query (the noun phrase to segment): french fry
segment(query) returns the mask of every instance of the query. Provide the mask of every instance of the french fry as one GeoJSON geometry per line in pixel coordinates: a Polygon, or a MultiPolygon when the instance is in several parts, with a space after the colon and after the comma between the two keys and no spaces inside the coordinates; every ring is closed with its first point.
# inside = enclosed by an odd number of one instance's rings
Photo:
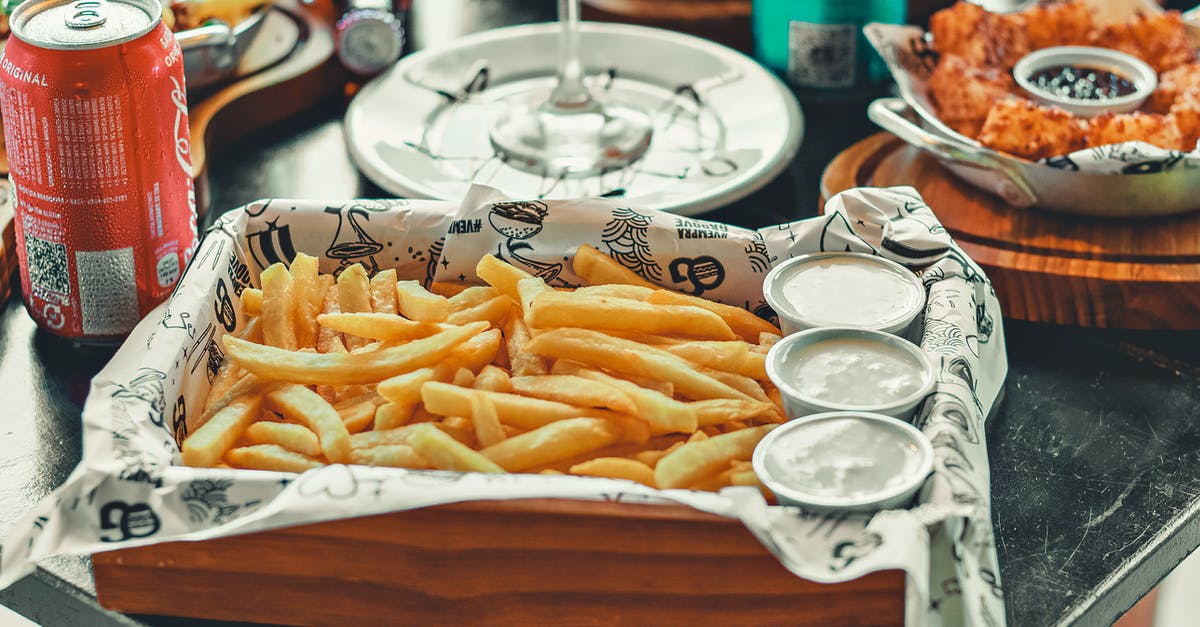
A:
{"type": "Polygon", "coordinates": [[[752,398],[744,393],[692,368],[687,361],[665,351],[587,329],[559,328],[541,333],[526,345],[527,351],[547,357],[571,359],[591,365],[639,376],[655,377],[673,383],[677,393],[696,400],[711,398],[752,398]]]}
{"type": "Polygon", "coordinates": [[[559,360],[555,365],[554,370],[556,374],[572,375],[609,385],[623,392],[634,403],[636,415],[650,424],[657,433],[680,432],[691,433],[698,428],[697,415],[690,406],[658,391],[642,387],[632,382],[617,378],[568,360],[559,360]]]}
{"type": "Polygon", "coordinates": [[[408,444],[408,438],[416,425],[405,425],[401,427],[380,429],[350,435],[352,449],[368,448],[387,445],[408,444]]]}
{"type": "Polygon", "coordinates": [[[740,421],[767,416],[772,418],[775,413],[775,406],[768,402],[727,399],[711,399],[700,401],[694,401],[687,404],[695,411],[699,426],[717,425],[734,421],[740,421]]]}
{"type": "Polygon", "coordinates": [[[263,293],[261,289],[253,288],[247,288],[242,291],[241,302],[243,315],[248,316],[260,316],[262,312],[263,293]]]}
{"type": "Polygon", "coordinates": [[[477,443],[472,422],[468,419],[460,416],[449,416],[440,421],[432,424],[439,429],[459,442],[473,449],[477,443]]]}
{"type": "Polygon", "coordinates": [[[616,412],[631,414],[637,412],[637,407],[630,397],[620,389],[604,382],[570,375],[512,376],[510,383],[513,392],[527,396],[566,403],[584,407],[597,407],[609,409],[616,412]]]}
{"type": "Polygon", "coordinates": [[[472,371],[481,369],[491,360],[499,346],[500,334],[497,330],[490,330],[466,341],[435,366],[422,368],[380,381],[378,388],[378,393],[392,402],[416,404],[421,400],[420,392],[421,386],[430,381],[450,382],[460,368],[472,371]]]}
{"type": "Polygon", "coordinates": [[[760,332],[758,342],[755,351],[766,354],[775,343],[782,339],[782,334],[775,332],[760,332]]]}
{"type": "Polygon", "coordinates": [[[429,291],[434,294],[445,297],[448,299],[473,286],[458,282],[444,282],[434,281],[430,283],[429,291]]]}
{"type": "Polygon", "coordinates": [[[750,377],[759,380],[767,380],[765,368],[765,355],[751,351],[751,345],[741,341],[688,341],[662,346],[664,350],[698,365],[750,377]]]}
{"type": "Polygon", "coordinates": [[[617,457],[605,457],[594,459],[574,465],[569,469],[569,473],[575,475],[601,477],[630,480],[651,487],[655,487],[654,478],[654,469],[644,463],[632,459],[617,457]]]}
{"type": "Polygon", "coordinates": [[[573,267],[575,274],[583,278],[591,285],[611,284],[613,283],[635,285],[651,288],[658,288],[656,286],[593,247],[584,243],[577,248],[573,263],[573,267]]]}
{"type": "Polygon", "coordinates": [[[325,282],[319,272],[319,263],[317,258],[300,252],[292,261],[289,268],[293,279],[293,322],[299,347],[315,347],[317,332],[316,317],[320,310],[324,299],[325,282]]]}
{"type": "Polygon", "coordinates": [[[725,321],[736,335],[749,342],[758,341],[761,333],[781,334],[779,329],[745,309],[711,301],[698,297],[660,289],[652,293],[646,299],[648,303],[667,305],[689,305],[702,308],[718,315],[725,321]]]}
{"type": "Polygon", "coordinates": [[[769,402],[769,399],[760,384],[752,378],[735,373],[712,369],[702,368],[701,372],[724,384],[741,392],[748,397],[764,402],[769,402]]]}
{"type": "MultiPolygon", "coordinates": [[[[336,280],[338,291],[338,300],[340,312],[348,313],[372,311],[370,286],[368,277],[365,270],[361,264],[356,263],[343,270],[336,280]]],[[[347,349],[352,350],[366,343],[366,339],[352,334],[344,334],[343,340],[347,349]]]]}
{"type": "MultiPolygon", "coordinates": [[[[316,341],[316,348],[319,353],[330,353],[335,341],[344,348],[344,343],[340,332],[325,326],[318,326],[316,341]]],[[[341,312],[338,300],[338,290],[336,285],[331,285],[326,287],[323,295],[321,313],[326,314],[335,314],[341,312]]]]}
{"type": "Polygon", "coordinates": [[[403,403],[389,402],[381,405],[376,408],[373,427],[376,431],[396,428],[406,424],[412,419],[416,405],[415,403],[403,403]]]}
{"type": "Polygon", "coordinates": [[[260,444],[232,449],[224,456],[230,465],[236,468],[300,473],[313,468],[317,468],[324,465],[320,460],[294,452],[274,444],[260,444]]]}
{"type": "Polygon", "coordinates": [[[466,368],[458,368],[455,372],[451,381],[452,384],[461,387],[472,387],[475,377],[474,373],[470,370],[466,368]]]}
{"type": "Polygon", "coordinates": [[[316,458],[323,454],[316,434],[303,425],[289,423],[269,421],[260,421],[249,425],[246,429],[243,436],[250,444],[273,444],[294,452],[316,458]]]}
{"type": "Polygon", "coordinates": [[[445,416],[460,416],[472,414],[471,400],[474,395],[484,395],[492,402],[501,421],[526,429],[534,429],[555,422],[598,412],[585,410],[568,404],[511,394],[468,389],[434,381],[424,383],[421,389],[422,400],[425,408],[435,414],[445,416]]]}
{"type": "Polygon", "coordinates": [[[485,448],[500,442],[507,437],[504,431],[494,404],[490,398],[484,395],[474,394],[471,398],[471,415],[477,441],[480,446],[485,448]]]}
{"type": "Polygon", "coordinates": [[[580,295],[613,297],[644,301],[651,293],[655,291],[654,288],[638,285],[612,283],[607,284],[584,286],[576,289],[574,293],[580,295]]]}
{"type": "Polygon", "coordinates": [[[322,450],[327,458],[334,463],[345,463],[349,461],[349,454],[351,447],[348,430],[334,407],[314,392],[300,384],[287,384],[271,392],[267,396],[269,407],[279,412],[288,418],[302,423],[317,435],[322,450]]]}
{"type": "Polygon", "coordinates": [[[474,388],[487,391],[502,392],[512,392],[511,380],[509,374],[502,369],[489,364],[483,367],[477,375],[473,384],[474,388]]]}
{"type": "Polygon", "coordinates": [[[534,278],[530,274],[497,258],[490,254],[482,256],[476,267],[476,273],[478,277],[503,294],[508,296],[515,302],[519,302],[519,296],[517,285],[520,280],[534,278]]]}
{"type": "Polygon", "coordinates": [[[238,336],[239,337],[248,341],[256,343],[263,343],[262,322],[261,316],[249,320],[238,336]]]}
{"type": "Polygon", "coordinates": [[[219,409],[184,440],[181,449],[183,462],[188,466],[207,467],[216,464],[259,414],[262,401],[254,392],[237,395],[219,409]]]}
{"type": "Polygon", "coordinates": [[[538,277],[531,277],[517,282],[517,286],[518,298],[517,302],[525,319],[525,325],[530,326],[528,318],[530,307],[533,300],[539,295],[544,293],[553,292],[553,289],[548,286],[542,278],[538,277]]]}
{"type": "Polygon", "coordinates": [[[686,444],[686,440],[679,440],[664,449],[648,449],[633,455],[633,458],[652,467],[656,467],[657,463],[665,456],[673,452],[686,444]]]}
{"type": "Polygon", "coordinates": [[[379,406],[374,399],[362,399],[361,396],[339,401],[334,407],[349,433],[359,433],[373,424],[379,406]]]}
{"type": "Polygon", "coordinates": [[[276,384],[272,382],[267,382],[249,373],[245,373],[219,397],[213,399],[214,395],[210,393],[209,401],[203,412],[196,418],[195,426],[197,430],[208,422],[215,415],[236,400],[246,395],[261,395],[276,384]]]}
{"type": "Polygon", "coordinates": [[[709,439],[710,435],[706,431],[702,430],[698,430],[690,435],[686,443],[691,443],[703,441],[709,439]]]}
{"type": "Polygon", "coordinates": [[[622,435],[622,441],[639,445],[647,443],[651,436],[651,432],[649,423],[639,417],[624,415],[615,415],[608,418],[621,429],[622,435]]]}
{"type": "Polygon", "coordinates": [[[526,323],[532,328],[574,327],[601,330],[629,331],[653,334],[680,335],[722,340],[733,340],[736,336],[720,316],[699,307],[650,304],[636,300],[603,296],[592,296],[553,291],[543,291],[534,297],[525,316],[526,323]]]}
{"type": "Polygon", "coordinates": [[[406,444],[384,444],[366,448],[356,448],[351,451],[351,463],[372,466],[381,466],[420,469],[431,468],[430,464],[425,460],[410,446],[406,444]]]}
{"type": "Polygon", "coordinates": [[[707,476],[718,472],[733,460],[749,459],[753,453],[755,446],[775,425],[767,425],[719,435],[701,441],[691,442],[664,456],[655,467],[655,475],[656,485],[664,489],[686,487],[707,476]]]}
{"type": "Polygon", "coordinates": [[[324,354],[287,351],[272,347],[258,345],[227,336],[223,339],[227,353],[239,366],[263,378],[307,384],[346,385],[372,383],[438,362],[470,337],[479,333],[487,327],[487,323],[479,322],[461,327],[448,329],[432,336],[398,346],[392,346],[364,354],[324,354]]]}
{"type": "Polygon", "coordinates": [[[401,314],[412,320],[424,322],[445,322],[449,314],[449,301],[444,297],[430,293],[418,281],[399,281],[397,285],[398,309],[401,314]]]}
{"type": "Polygon", "coordinates": [[[292,310],[293,306],[292,286],[293,280],[286,266],[281,263],[276,263],[262,272],[259,279],[263,287],[262,318],[264,343],[267,345],[291,351],[298,349],[292,310]]]}
{"type": "Polygon", "coordinates": [[[508,438],[498,443],[483,449],[480,453],[509,472],[515,472],[551,463],[610,445],[617,441],[621,435],[620,429],[607,420],[594,418],[571,418],[548,424],[525,433],[508,438]]]}
{"type": "Polygon", "coordinates": [[[245,374],[238,366],[230,361],[225,361],[222,364],[212,382],[205,404],[206,409],[216,400],[220,398],[229,391],[232,386],[245,374]]]}
{"type": "Polygon", "coordinates": [[[521,316],[510,315],[506,322],[504,333],[507,340],[508,355],[512,374],[516,376],[541,375],[547,374],[548,370],[544,359],[525,350],[525,346],[531,338],[529,330],[521,316]]]}
{"type": "Polygon", "coordinates": [[[369,285],[371,301],[371,311],[378,313],[397,313],[397,277],[395,269],[380,271],[370,279],[369,285]]]}
{"type": "Polygon", "coordinates": [[[422,428],[415,429],[409,436],[409,442],[415,452],[436,468],[447,470],[468,471],[491,473],[504,473],[505,469],[495,462],[458,441],[431,425],[423,425],[422,428]]]}
{"type": "Polygon", "coordinates": [[[453,295],[448,297],[451,313],[458,312],[469,309],[503,294],[494,287],[486,286],[471,286],[466,288],[453,295]]]}
{"type": "Polygon", "coordinates": [[[331,313],[317,315],[317,322],[323,327],[365,338],[384,341],[405,341],[427,337],[445,329],[445,325],[410,320],[394,313],[355,312],[353,313],[331,313]]]}
{"type": "Polygon", "coordinates": [[[731,479],[732,469],[727,468],[700,479],[687,486],[690,490],[718,491],[725,487],[732,485],[731,479]]]}
{"type": "Polygon", "coordinates": [[[486,321],[494,325],[500,324],[510,313],[512,301],[507,296],[498,295],[493,298],[468,308],[451,312],[448,317],[448,323],[459,325],[477,321],[486,321]]]}

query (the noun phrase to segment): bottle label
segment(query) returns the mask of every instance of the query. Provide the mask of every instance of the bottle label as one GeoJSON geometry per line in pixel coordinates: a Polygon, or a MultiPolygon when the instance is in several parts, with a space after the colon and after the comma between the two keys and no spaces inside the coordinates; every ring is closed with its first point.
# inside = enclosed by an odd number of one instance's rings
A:
{"type": "Polygon", "coordinates": [[[832,88],[852,87],[856,84],[857,44],[858,27],[854,24],[824,24],[790,20],[788,35],[788,58],[787,77],[797,87],[832,88]]]}

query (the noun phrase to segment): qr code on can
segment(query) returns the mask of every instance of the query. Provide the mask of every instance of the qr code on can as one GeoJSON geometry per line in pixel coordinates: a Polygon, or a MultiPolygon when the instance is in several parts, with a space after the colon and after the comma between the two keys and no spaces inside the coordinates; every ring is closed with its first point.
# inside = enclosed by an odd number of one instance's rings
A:
{"type": "Polygon", "coordinates": [[[71,293],[69,276],[67,251],[65,245],[40,239],[26,233],[24,238],[29,279],[31,284],[34,289],[54,292],[61,295],[67,295],[71,293]]]}
{"type": "Polygon", "coordinates": [[[821,24],[797,21],[791,21],[789,25],[787,77],[795,84],[803,87],[826,88],[841,88],[854,86],[856,82],[857,44],[857,27],[852,24],[821,24]]]}

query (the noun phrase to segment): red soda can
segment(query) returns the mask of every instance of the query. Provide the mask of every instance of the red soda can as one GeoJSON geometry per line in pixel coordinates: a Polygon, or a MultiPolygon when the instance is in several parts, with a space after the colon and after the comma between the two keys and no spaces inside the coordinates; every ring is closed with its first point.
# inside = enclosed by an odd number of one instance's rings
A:
{"type": "Polygon", "coordinates": [[[0,57],[0,102],[10,167],[21,282],[26,309],[42,329],[82,343],[118,343],[144,315],[169,295],[196,248],[197,236],[182,53],[175,37],[162,22],[159,0],[26,0],[9,16],[12,34],[0,57]]]}

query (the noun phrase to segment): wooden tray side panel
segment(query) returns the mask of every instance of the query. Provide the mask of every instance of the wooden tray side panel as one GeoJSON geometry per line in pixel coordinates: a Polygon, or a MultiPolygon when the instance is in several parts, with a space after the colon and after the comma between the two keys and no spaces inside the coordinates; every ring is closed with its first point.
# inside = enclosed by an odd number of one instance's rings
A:
{"type": "Polygon", "coordinates": [[[905,574],[890,570],[841,584],[823,585],[797,578],[781,566],[738,522],[679,507],[564,501],[534,500],[460,504],[275,530],[200,542],[175,542],[97,554],[93,557],[98,598],[104,607],[122,612],[310,625],[447,623],[526,624],[693,624],[902,624],[905,574]]]}

